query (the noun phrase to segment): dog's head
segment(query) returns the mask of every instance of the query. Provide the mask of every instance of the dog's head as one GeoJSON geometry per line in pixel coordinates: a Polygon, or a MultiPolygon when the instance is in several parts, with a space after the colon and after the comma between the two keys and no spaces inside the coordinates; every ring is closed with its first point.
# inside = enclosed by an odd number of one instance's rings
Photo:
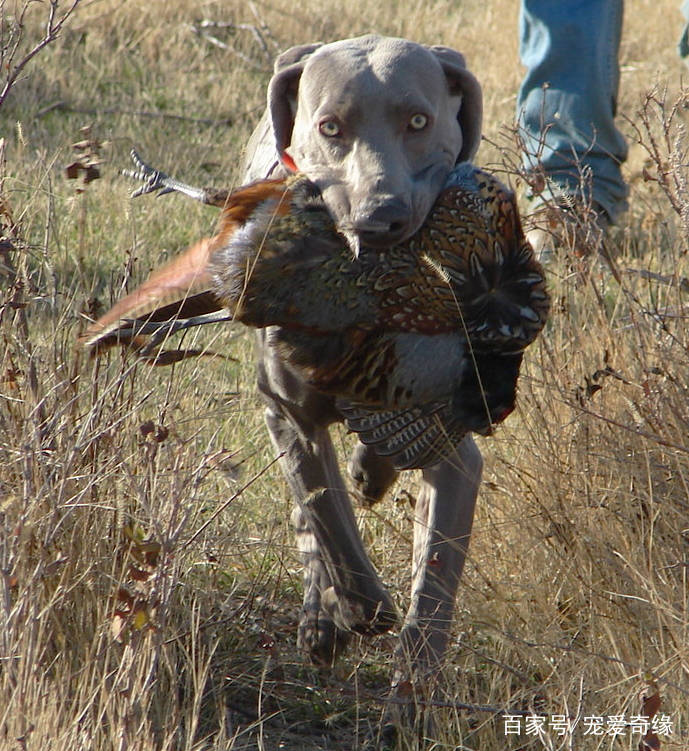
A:
{"type": "Polygon", "coordinates": [[[459,161],[473,159],[480,141],[482,105],[481,89],[475,77],[467,70],[462,54],[444,47],[428,47],[405,40],[370,35],[323,45],[314,44],[292,48],[278,57],[268,93],[268,123],[279,159],[288,168],[297,168],[315,181],[341,230],[356,237],[364,245],[383,246],[406,239],[418,229],[433,204],[450,169],[459,161]]]}

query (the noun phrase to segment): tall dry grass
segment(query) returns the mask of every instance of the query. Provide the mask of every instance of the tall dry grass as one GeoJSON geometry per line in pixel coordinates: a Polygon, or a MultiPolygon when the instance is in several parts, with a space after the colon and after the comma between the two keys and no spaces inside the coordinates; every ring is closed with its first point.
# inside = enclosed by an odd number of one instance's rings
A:
{"type": "MultiPolygon", "coordinates": [[[[0,111],[0,136],[5,138],[0,215],[8,241],[0,261],[0,749],[355,749],[381,711],[394,636],[357,642],[333,673],[314,671],[295,654],[295,628],[300,602],[300,573],[288,524],[289,498],[268,444],[254,387],[250,336],[233,328],[201,333],[184,342],[217,354],[158,370],[118,355],[90,362],[73,345],[85,321],[143,278],[150,268],[213,227],[215,213],[178,198],[128,200],[129,185],[117,174],[133,144],[151,161],[191,182],[229,184],[237,180],[242,146],[261,111],[273,53],[291,44],[376,31],[461,48],[486,88],[486,137],[480,162],[510,173],[517,157],[509,131],[520,73],[516,49],[516,4],[505,0],[335,6],[328,3],[172,3],[109,0],[84,4],[56,42],[37,56],[0,111]],[[65,179],[64,167],[85,154],[72,148],[86,124],[102,178],[88,184],[65,179]],[[259,29],[212,30],[224,49],[191,29],[200,19],[251,25],[259,29]]],[[[640,736],[565,736],[505,735],[503,720],[490,711],[464,711],[467,704],[552,715],[631,715],[639,712],[639,691],[655,680],[675,732],[662,738],[663,749],[687,748],[689,392],[686,310],[688,289],[685,100],[673,47],[681,19],[673,2],[647,0],[629,6],[622,52],[621,123],[633,146],[628,168],[633,207],[614,237],[619,250],[614,273],[602,266],[576,273],[562,257],[549,267],[555,308],[546,333],[527,355],[517,414],[482,447],[487,465],[470,555],[459,598],[444,692],[437,697],[434,749],[633,749],[640,736]]],[[[403,609],[409,579],[410,515],[417,477],[403,476],[390,499],[360,518],[375,561],[403,609]]],[[[25,32],[37,37],[44,7],[34,5],[25,32]]],[[[337,433],[344,454],[350,439],[337,433]]]]}

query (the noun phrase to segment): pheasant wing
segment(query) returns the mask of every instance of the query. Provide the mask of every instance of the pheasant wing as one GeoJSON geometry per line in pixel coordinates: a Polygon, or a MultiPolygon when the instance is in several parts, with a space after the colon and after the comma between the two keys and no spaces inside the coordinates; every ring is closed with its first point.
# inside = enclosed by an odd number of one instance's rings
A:
{"type": "Polygon", "coordinates": [[[365,444],[374,446],[378,454],[390,457],[397,469],[423,468],[434,464],[450,454],[467,432],[466,428],[447,419],[447,402],[434,402],[404,410],[388,410],[372,411],[368,406],[339,399],[336,404],[344,417],[347,427],[358,434],[359,439],[365,444]]]}
{"type": "MultiPolygon", "coordinates": [[[[461,439],[470,431],[488,435],[492,433],[495,425],[501,422],[513,411],[516,400],[516,387],[523,353],[476,355],[457,371],[449,393],[440,398],[407,406],[382,408],[373,404],[340,397],[337,404],[349,429],[355,431],[363,443],[373,445],[379,454],[391,457],[397,469],[421,468],[434,464],[450,455],[461,439]]],[[[405,381],[406,372],[396,373],[398,380],[405,381]]]]}
{"type": "Polygon", "coordinates": [[[534,340],[545,324],[550,303],[545,284],[545,275],[523,233],[514,194],[495,177],[466,162],[453,170],[425,225],[413,242],[424,249],[427,271],[443,281],[452,290],[451,306],[475,349],[499,351],[521,351],[534,340]]]}

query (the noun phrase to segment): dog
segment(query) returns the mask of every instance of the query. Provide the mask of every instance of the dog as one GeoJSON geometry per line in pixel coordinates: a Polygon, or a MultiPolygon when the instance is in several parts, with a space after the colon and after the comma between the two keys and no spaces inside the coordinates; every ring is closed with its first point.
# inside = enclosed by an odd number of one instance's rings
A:
{"type": "MultiPolygon", "coordinates": [[[[248,144],[244,178],[250,180],[283,175],[297,168],[316,182],[338,226],[352,237],[354,244],[383,248],[414,235],[432,206],[448,174],[457,162],[474,159],[480,141],[482,110],[481,86],[468,70],[461,54],[445,47],[427,47],[407,40],[370,35],[336,42],[293,47],[278,57],[268,89],[268,109],[248,144]]],[[[369,635],[387,631],[397,620],[393,601],[370,562],[359,534],[347,488],[337,464],[327,427],[341,420],[333,399],[311,389],[298,378],[276,353],[274,328],[258,332],[258,386],[264,400],[266,421],[275,450],[283,453],[282,465],[296,503],[292,518],[305,568],[303,609],[297,641],[316,663],[331,663],[352,632],[369,635]]],[[[470,436],[461,440],[454,455],[423,471],[422,487],[415,509],[411,600],[400,634],[392,685],[425,684],[437,672],[447,645],[455,598],[467,550],[482,469],[481,455],[470,436]]],[[[369,505],[381,500],[397,474],[390,460],[377,455],[372,448],[359,443],[347,464],[355,495],[369,505]]]]}
{"type": "MultiPolygon", "coordinates": [[[[411,238],[421,226],[456,164],[473,159],[480,143],[482,104],[481,86],[467,68],[462,54],[444,47],[427,47],[407,40],[370,35],[331,43],[296,46],[279,56],[268,89],[267,111],[246,146],[245,182],[302,173],[315,184],[333,219],[355,253],[362,248],[384,249],[411,238]]],[[[359,534],[350,497],[369,505],[379,502],[398,475],[392,460],[359,442],[347,465],[353,491],[347,490],[329,434],[329,426],[344,419],[334,398],[312,388],[279,354],[280,329],[271,326],[257,331],[257,383],[265,404],[265,419],[295,501],[292,519],[305,569],[303,606],[297,642],[316,664],[332,664],[352,634],[375,635],[391,629],[398,621],[395,605],[370,561],[359,534]]],[[[411,600],[400,633],[392,679],[392,693],[405,698],[410,715],[415,717],[413,695],[428,696],[446,651],[456,594],[468,548],[483,459],[469,434],[445,458],[422,470],[422,486],[415,507],[411,600]]],[[[207,261],[215,240],[207,238],[159,272],[97,322],[90,343],[114,337],[112,327],[163,288],[166,301],[172,288],[199,314],[222,307],[213,295],[188,289],[192,277],[206,290],[209,280],[207,261]]],[[[149,168],[133,155],[147,185],[136,193],[176,190],[221,207],[228,193],[198,191],[149,168]]]]}

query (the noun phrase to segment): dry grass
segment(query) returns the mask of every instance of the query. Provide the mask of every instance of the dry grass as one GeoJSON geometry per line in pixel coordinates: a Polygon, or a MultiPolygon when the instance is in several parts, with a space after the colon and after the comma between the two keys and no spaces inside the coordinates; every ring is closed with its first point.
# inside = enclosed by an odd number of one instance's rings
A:
{"type": "MultiPolygon", "coordinates": [[[[300,574],[288,525],[289,500],[269,445],[254,388],[250,337],[238,329],[205,333],[200,343],[224,354],[157,370],[113,355],[100,362],[88,362],[72,346],[84,319],[143,278],[151,267],[212,227],[216,214],[179,198],[128,200],[128,184],[116,175],[134,144],[149,160],[193,182],[226,184],[237,178],[242,145],[260,114],[273,50],[313,39],[328,40],[372,30],[461,48],[486,88],[486,133],[495,146],[484,146],[480,161],[503,169],[515,159],[508,132],[518,83],[515,4],[504,0],[374,4],[301,3],[173,3],[109,0],[84,4],[58,41],[36,58],[1,110],[6,156],[1,194],[14,219],[12,270],[0,272],[0,749],[353,749],[381,709],[393,638],[358,643],[331,675],[309,669],[295,653],[295,627],[300,601],[300,574]],[[102,177],[78,194],[62,172],[86,123],[101,144],[102,177]],[[189,25],[200,18],[263,25],[268,55],[248,30],[222,37],[235,51],[223,50],[194,34],[189,25]],[[148,116],[142,112],[180,114],[218,121],[213,124],[148,116]]],[[[546,334],[527,356],[518,413],[483,448],[487,464],[470,556],[461,591],[434,749],[632,749],[640,737],[611,737],[505,736],[501,718],[457,709],[463,702],[550,714],[636,715],[646,673],[656,678],[674,726],[662,749],[688,747],[689,602],[689,337],[687,329],[687,165],[684,101],[675,113],[681,70],[673,49],[681,21],[673,0],[644,0],[626,20],[620,109],[633,146],[629,167],[633,209],[617,232],[619,278],[598,267],[582,278],[559,259],[551,268],[555,308],[546,334]]],[[[393,500],[362,516],[363,532],[382,574],[403,606],[408,578],[412,473],[400,481],[393,500]]],[[[36,4],[26,30],[37,34],[42,5],[36,4]]]]}

